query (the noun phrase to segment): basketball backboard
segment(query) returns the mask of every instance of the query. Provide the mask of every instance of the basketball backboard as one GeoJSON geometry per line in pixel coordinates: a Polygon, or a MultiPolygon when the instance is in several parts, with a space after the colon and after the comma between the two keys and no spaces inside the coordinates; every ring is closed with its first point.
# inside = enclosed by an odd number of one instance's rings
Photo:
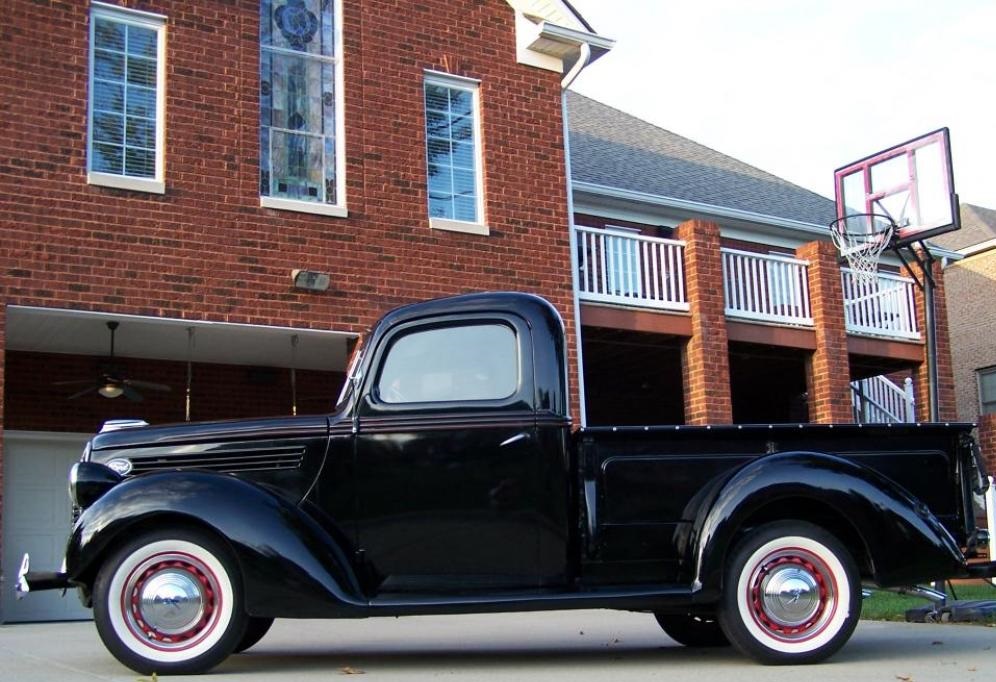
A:
{"type": "Polygon", "coordinates": [[[896,246],[902,246],[960,228],[959,206],[954,186],[948,128],[943,128],[881,151],[836,170],[835,177],[837,214],[840,219],[859,214],[877,214],[887,216],[896,224],[896,246]]]}

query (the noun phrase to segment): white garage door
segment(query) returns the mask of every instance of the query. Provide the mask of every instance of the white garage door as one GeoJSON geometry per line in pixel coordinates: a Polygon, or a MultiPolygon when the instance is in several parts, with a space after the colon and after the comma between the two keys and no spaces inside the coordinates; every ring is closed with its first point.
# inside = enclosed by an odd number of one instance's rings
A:
{"type": "Polygon", "coordinates": [[[71,526],[71,506],[67,493],[67,479],[69,468],[79,458],[88,436],[75,434],[32,433],[5,431],[4,436],[2,542],[3,591],[0,600],[0,622],[15,622],[90,619],[91,611],[82,607],[73,589],[63,597],[61,591],[48,591],[30,594],[21,600],[16,600],[14,587],[21,559],[25,552],[31,553],[31,570],[54,571],[59,569],[71,526]]]}

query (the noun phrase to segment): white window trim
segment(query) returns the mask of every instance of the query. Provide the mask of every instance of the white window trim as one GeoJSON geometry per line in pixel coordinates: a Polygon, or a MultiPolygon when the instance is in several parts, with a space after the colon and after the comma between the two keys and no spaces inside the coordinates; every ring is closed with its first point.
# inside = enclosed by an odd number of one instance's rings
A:
{"type": "MultiPolygon", "coordinates": [[[[464,90],[471,93],[473,106],[473,125],[475,140],[474,158],[475,162],[475,185],[477,221],[465,221],[429,216],[429,229],[450,231],[487,236],[491,233],[487,223],[485,213],[484,188],[483,142],[481,121],[480,80],[427,69],[424,73],[422,93],[423,132],[427,131],[425,120],[426,116],[424,96],[426,84],[432,84],[444,87],[464,90]]],[[[428,195],[428,165],[426,155],[426,189],[428,195]]],[[[425,154],[428,155],[428,139],[424,140],[425,154]]],[[[428,196],[425,203],[428,211],[428,196]]]]}
{"type": "Polygon", "coordinates": [[[87,183],[92,185],[159,194],[165,194],[164,168],[165,164],[166,52],[166,16],[150,12],[127,9],[101,2],[91,2],[89,24],[87,128],[87,183]],[[156,133],[155,177],[151,178],[138,177],[91,170],[93,131],[94,56],[95,26],[97,17],[104,17],[117,22],[128,23],[157,31],[156,118],[156,133]]]}
{"type": "MultiPolygon", "coordinates": [[[[260,207],[279,210],[292,211],[341,218],[348,217],[345,174],[346,170],[345,117],[344,94],[342,11],[342,0],[334,0],[333,9],[334,38],[337,52],[331,57],[322,57],[334,63],[335,103],[335,157],[336,190],[337,204],[313,202],[260,195],[260,207]]],[[[259,174],[261,169],[257,166],[257,189],[259,186],[259,174]]],[[[260,43],[259,47],[261,54],[264,48],[260,43]]],[[[261,71],[261,67],[257,65],[257,72],[261,71]]],[[[261,137],[257,131],[257,140],[261,137]]]]}

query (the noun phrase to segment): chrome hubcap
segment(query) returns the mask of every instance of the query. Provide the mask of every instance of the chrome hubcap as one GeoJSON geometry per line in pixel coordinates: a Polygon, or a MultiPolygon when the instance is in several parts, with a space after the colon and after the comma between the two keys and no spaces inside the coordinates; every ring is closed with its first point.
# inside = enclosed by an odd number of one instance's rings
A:
{"type": "Polygon", "coordinates": [[[193,556],[180,553],[166,553],[150,557],[137,566],[130,574],[126,582],[122,602],[123,614],[131,632],[147,644],[161,650],[177,650],[191,646],[208,634],[217,623],[221,594],[217,579],[206,565],[193,556]]]}
{"type": "Polygon", "coordinates": [[[204,609],[204,596],[201,585],[189,572],[172,569],[168,569],[155,575],[144,583],[139,598],[139,612],[143,621],[152,629],[164,635],[175,635],[187,631],[201,620],[204,609]]]}
{"type": "Polygon", "coordinates": [[[763,607],[770,618],[781,626],[798,627],[808,622],[821,606],[819,587],[813,575],[801,568],[789,565],[775,570],[763,579],[761,587],[763,607]]]}
{"type": "Polygon", "coordinates": [[[794,549],[777,551],[767,556],[754,570],[750,582],[750,602],[756,622],[777,638],[789,641],[799,641],[813,637],[825,628],[833,614],[836,601],[835,589],[831,573],[819,557],[806,551],[794,549]]]}

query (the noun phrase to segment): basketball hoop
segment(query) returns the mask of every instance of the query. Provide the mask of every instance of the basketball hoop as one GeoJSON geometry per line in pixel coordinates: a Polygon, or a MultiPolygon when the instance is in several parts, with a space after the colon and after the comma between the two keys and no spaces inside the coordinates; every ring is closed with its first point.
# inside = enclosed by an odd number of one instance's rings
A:
{"type": "Polygon", "coordinates": [[[868,287],[877,282],[878,264],[882,253],[893,243],[897,227],[891,217],[883,214],[852,214],[833,221],[830,225],[831,236],[843,259],[846,259],[858,284],[868,287]]]}

